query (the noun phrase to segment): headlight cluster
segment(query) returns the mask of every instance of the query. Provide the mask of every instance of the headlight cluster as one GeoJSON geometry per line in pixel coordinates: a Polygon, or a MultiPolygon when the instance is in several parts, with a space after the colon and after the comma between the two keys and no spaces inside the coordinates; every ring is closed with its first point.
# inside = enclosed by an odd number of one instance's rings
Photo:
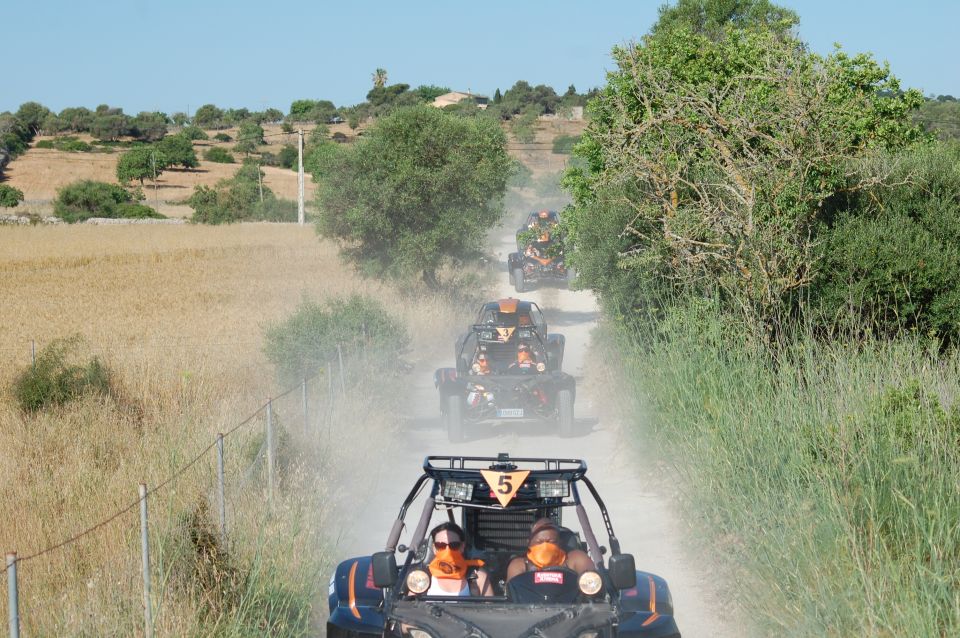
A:
{"type": "Polygon", "coordinates": [[[424,593],[429,589],[431,581],[430,575],[424,570],[417,569],[409,572],[406,578],[406,584],[410,593],[417,595],[424,593]]]}
{"type": "Polygon", "coordinates": [[[443,481],[442,486],[442,495],[444,499],[469,502],[472,498],[474,487],[474,483],[453,481],[443,481]]]}
{"type": "MultiPolygon", "coordinates": [[[[433,638],[430,634],[425,631],[418,629],[410,628],[406,631],[405,635],[411,638],[433,638]]],[[[597,636],[594,632],[593,637],[597,636]]]]}
{"type": "Polygon", "coordinates": [[[586,571],[580,575],[578,582],[579,588],[582,593],[589,596],[593,596],[599,593],[602,588],[602,580],[598,572],[592,571],[586,571]]]}

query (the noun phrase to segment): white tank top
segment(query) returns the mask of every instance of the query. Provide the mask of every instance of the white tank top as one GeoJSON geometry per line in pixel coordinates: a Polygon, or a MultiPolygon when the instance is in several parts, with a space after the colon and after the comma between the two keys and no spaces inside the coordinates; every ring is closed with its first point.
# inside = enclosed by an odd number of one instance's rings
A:
{"type": "Polygon", "coordinates": [[[439,580],[442,579],[433,578],[429,588],[426,593],[427,596],[471,596],[468,580],[463,580],[463,588],[458,592],[452,592],[439,588],[439,580]]]}

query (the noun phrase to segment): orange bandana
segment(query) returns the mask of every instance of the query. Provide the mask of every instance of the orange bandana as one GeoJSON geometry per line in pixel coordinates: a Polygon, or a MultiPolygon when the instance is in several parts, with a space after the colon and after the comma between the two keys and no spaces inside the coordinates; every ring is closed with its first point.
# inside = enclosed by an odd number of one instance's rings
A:
{"type": "Polygon", "coordinates": [[[533,546],[528,549],[527,557],[534,565],[540,569],[563,566],[566,560],[566,553],[557,545],[549,542],[545,542],[533,546]]]}
{"type": "Polygon", "coordinates": [[[447,548],[437,552],[434,558],[429,565],[430,572],[435,578],[444,579],[465,580],[468,567],[482,567],[485,561],[479,560],[466,560],[461,552],[447,548]]]}

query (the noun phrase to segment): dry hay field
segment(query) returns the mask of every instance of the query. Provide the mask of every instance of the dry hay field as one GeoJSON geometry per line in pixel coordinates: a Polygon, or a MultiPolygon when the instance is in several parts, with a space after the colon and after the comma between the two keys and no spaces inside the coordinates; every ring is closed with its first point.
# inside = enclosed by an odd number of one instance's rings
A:
{"type": "MultiPolygon", "coordinates": [[[[116,164],[124,149],[116,149],[111,153],[95,152],[81,153],[35,148],[35,142],[54,137],[38,137],[31,148],[8,166],[4,183],[23,191],[25,203],[15,211],[45,215],[52,214],[52,202],[59,188],[77,180],[88,179],[112,183],[116,182],[116,164]]],[[[198,184],[211,186],[221,179],[229,178],[236,172],[243,157],[241,153],[234,153],[238,163],[226,164],[205,161],[202,156],[208,149],[217,146],[231,151],[236,142],[217,142],[212,139],[216,133],[223,132],[235,140],[238,134],[237,128],[206,132],[211,139],[194,141],[194,147],[201,165],[195,169],[171,168],[162,173],[154,184],[148,180],[144,185],[145,202],[169,217],[189,217],[193,211],[183,203],[198,184]]],[[[293,200],[297,198],[298,181],[296,171],[275,167],[264,166],[264,183],[279,197],[293,200]]],[[[284,134],[279,125],[264,125],[266,143],[260,150],[276,153],[286,144],[297,145],[297,133],[284,134]]],[[[309,205],[313,198],[314,185],[308,174],[305,181],[305,197],[309,205]]],[[[352,139],[355,135],[344,123],[330,127],[331,133],[340,132],[352,139]]],[[[90,135],[80,134],[75,137],[91,143],[90,135]]],[[[312,128],[305,127],[306,136],[312,128]]]]}
{"type": "MultiPolygon", "coordinates": [[[[221,227],[175,226],[37,226],[0,228],[0,441],[0,548],[25,556],[60,541],[135,501],[138,481],[154,486],[277,392],[273,374],[262,353],[263,327],[289,315],[303,298],[318,300],[357,293],[375,296],[409,328],[412,352],[433,356],[448,349],[456,327],[466,320],[440,298],[418,289],[401,290],[357,276],[339,260],[335,247],[318,239],[311,228],[276,224],[242,224],[221,227]],[[30,360],[32,339],[40,346],[75,333],[83,336],[82,353],[97,356],[116,373],[117,396],[86,399],[35,415],[22,413],[12,399],[11,380],[30,360]]],[[[203,504],[211,502],[214,455],[208,454],[176,482],[151,499],[157,629],[160,636],[207,635],[211,613],[241,613],[208,591],[225,578],[248,586],[257,580],[235,565],[253,565],[266,586],[241,601],[256,618],[289,583],[307,583],[323,575],[308,571],[324,561],[331,544],[323,535],[325,506],[335,497],[330,477],[360,459],[349,454],[324,455],[339,437],[366,443],[346,448],[370,454],[370,444],[386,444],[397,420],[384,417],[337,421],[330,433],[299,434],[299,392],[291,402],[277,404],[277,418],[287,435],[280,444],[313,446],[316,468],[293,464],[284,473],[276,514],[266,516],[261,483],[238,494],[244,468],[262,440],[262,419],[227,440],[229,546],[183,567],[184,543],[202,546],[203,521],[214,520],[203,504]]],[[[137,509],[133,509],[87,538],[20,565],[21,609],[26,635],[131,635],[140,633],[142,619],[137,509]]]]}

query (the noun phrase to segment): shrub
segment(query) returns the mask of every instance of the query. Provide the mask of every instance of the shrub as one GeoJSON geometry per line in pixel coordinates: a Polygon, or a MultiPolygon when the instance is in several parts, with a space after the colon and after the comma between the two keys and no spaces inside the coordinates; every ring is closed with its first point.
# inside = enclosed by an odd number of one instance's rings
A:
{"type": "Polygon", "coordinates": [[[86,142],[75,138],[66,138],[60,143],[55,142],[54,146],[59,150],[67,152],[90,152],[94,150],[93,146],[86,142]]]}
{"type": "Polygon", "coordinates": [[[80,362],[78,352],[83,342],[78,335],[73,337],[52,342],[38,353],[35,364],[22,369],[14,380],[13,391],[20,409],[26,412],[33,412],[50,407],[59,406],[81,397],[91,395],[106,395],[110,394],[111,372],[95,357],[80,362]]]}
{"type": "Polygon", "coordinates": [[[118,204],[132,203],[134,197],[126,190],[118,185],[90,180],[83,180],[66,185],[59,190],[54,203],[54,214],[69,223],[77,223],[92,217],[116,217],[118,204]]]}
{"type": "Polygon", "coordinates": [[[508,186],[512,187],[521,188],[529,186],[532,176],[532,171],[521,161],[513,158],[512,163],[512,169],[510,177],[508,181],[508,186]]]}
{"type": "Polygon", "coordinates": [[[23,192],[16,188],[6,185],[0,184],[0,207],[5,207],[10,208],[18,206],[18,204],[24,200],[24,196],[23,192]]]}
{"type": "Polygon", "coordinates": [[[188,139],[193,141],[202,140],[207,140],[208,136],[202,129],[197,126],[186,126],[181,130],[180,135],[182,135],[188,139]]]}
{"type": "Polygon", "coordinates": [[[140,203],[131,202],[118,204],[115,209],[114,214],[110,217],[125,219],[166,219],[165,215],[161,214],[151,207],[140,203]]]}
{"type": "Polygon", "coordinates": [[[257,165],[251,162],[245,162],[238,170],[232,178],[220,180],[214,187],[197,186],[187,203],[195,210],[191,220],[196,223],[217,224],[245,221],[295,221],[297,215],[295,203],[288,200],[279,200],[269,188],[260,182],[263,174],[257,165]]]}
{"type": "Polygon", "coordinates": [[[521,115],[512,119],[510,123],[510,130],[516,140],[521,143],[526,144],[532,143],[535,139],[536,132],[535,127],[538,115],[537,110],[529,109],[521,115]]]}
{"type": "Polygon", "coordinates": [[[204,155],[204,159],[211,162],[220,163],[235,163],[235,159],[232,153],[227,150],[220,147],[214,147],[207,150],[204,155]]]}
{"type": "Polygon", "coordinates": [[[35,148],[44,149],[54,149],[54,144],[53,140],[41,140],[35,143],[35,148]]]}
{"type": "Polygon", "coordinates": [[[297,166],[299,154],[297,148],[291,145],[284,145],[277,156],[279,166],[290,169],[294,168],[297,166]]]}
{"type": "Polygon", "coordinates": [[[305,300],[289,318],[265,330],[265,354],[276,368],[279,379],[285,384],[292,384],[311,376],[337,358],[339,345],[347,362],[364,356],[365,368],[377,370],[381,374],[399,370],[401,366],[400,356],[406,349],[409,339],[402,322],[391,316],[377,299],[356,295],[346,299],[336,298],[322,304],[305,300]]]}
{"type": "Polygon", "coordinates": [[[227,143],[225,142],[230,142],[234,139],[230,135],[222,132],[216,134],[213,138],[215,141],[222,142],[227,143]]]}
{"type": "Polygon", "coordinates": [[[552,152],[556,154],[571,154],[574,146],[580,141],[580,136],[561,135],[554,138],[552,149],[552,152]]]}
{"type": "Polygon", "coordinates": [[[866,169],[869,174],[882,175],[892,172],[890,180],[895,186],[879,186],[858,191],[838,205],[844,208],[824,238],[820,274],[809,296],[817,305],[823,322],[852,321],[856,327],[867,326],[889,337],[904,329],[932,335],[951,343],[960,340],[960,244],[960,145],[937,145],[871,163],[866,169]]]}

